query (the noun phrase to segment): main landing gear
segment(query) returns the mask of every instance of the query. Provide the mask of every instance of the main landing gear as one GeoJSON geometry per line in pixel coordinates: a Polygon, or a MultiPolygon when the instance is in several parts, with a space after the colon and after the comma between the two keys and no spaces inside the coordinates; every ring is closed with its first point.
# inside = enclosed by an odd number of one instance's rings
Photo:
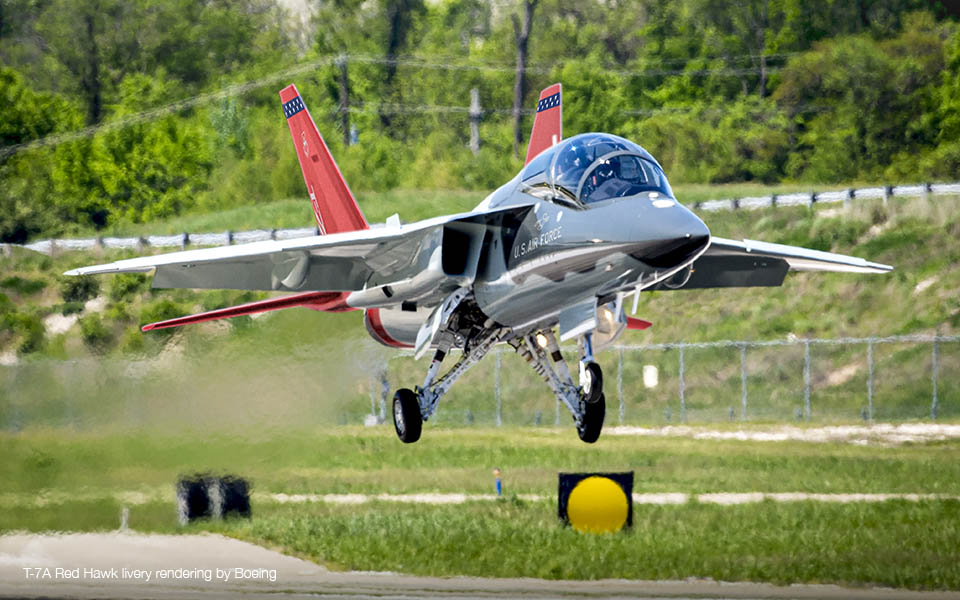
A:
{"type": "Polygon", "coordinates": [[[595,443],[599,437],[603,426],[605,414],[605,397],[602,390],[603,381],[601,368],[593,359],[592,334],[585,334],[582,341],[582,356],[579,366],[579,387],[575,384],[560,351],[558,343],[552,331],[546,330],[509,341],[510,343],[525,360],[530,363],[534,370],[547,384],[558,400],[564,404],[572,414],[580,439],[587,443],[595,443]]]}
{"type": "Polygon", "coordinates": [[[408,443],[416,442],[421,436],[422,423],[430,418],[437,408],[439,400],[450,388],[457,379],[484,356],[501,338],[501,329],[485,330],[481,338],[469,341],[456,364],[442,377],[437,377],[442,362],[450,347],[444,344],[436,351],[423,384],[412,390],[405,388],[398,389],[394,395],[393,404],[394,423],[396,432],[401,441],[408,443]]]}
{"type": "Polygon", "coordinates": [[[440,398],[448,391],[455,381],[484,356],[494,345],[502,340],[508,330],[501,328],[481,313],[467,295],[457,301],[436,337],[438,347],[431,362],[423,384],[412,390],[405,388],[396,391],[393,401],[394,422],[397,435],[405,443],[414,443],[420,438],[423,422],[428,420],[436,410],[440,398]],[[438,377],[442,362],[451,348],[455,346],[462,346],[462,352],[457,362],[443,376],[438,377]]]}
{"type": "MultiPolygon", "coordinates": [[[[437,348],[423,384],[412,390],[405,388],[397,390],[393,399],[393,411],[395,430],[400,440],[405,443],[415,443],[421,436],[423,423],[435,412],[440,399],[460,376],[483,357],[497,343],[509,337],[510,330],[499,326],[477,309],[468,296],[458,300],[434,338],[437,348]],[[456,345],[464,348],[460,357],[447,373],[438,378],[441,365],[449,350],[456,345]]],[[[557,398],[571,411],[580,439],[591,444],[599,439],[605,416],[602,370],[593,357],[592,333],[586,333],[581,339],[581,359],[579,363],[579,385],[575,384],[552,330],[535,331],[507,340],[544,380],[557,398]]]]}

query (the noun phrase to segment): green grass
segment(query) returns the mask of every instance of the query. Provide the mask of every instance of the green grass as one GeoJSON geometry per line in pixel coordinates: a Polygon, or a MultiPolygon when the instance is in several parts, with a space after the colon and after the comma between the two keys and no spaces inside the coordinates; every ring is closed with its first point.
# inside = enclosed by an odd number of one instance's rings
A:
{"type": "Polygon", "coordinates": [[[711,577],[722,580],[825,583],[943,589],[960,589],[960,503],[953,500],[848,504],[801,502],[721,506],[692,502],[676,506],[634,505],[634,528],[618,535],[581,535],[557,522],[554,501],[523,502],[514,496],[531,492],[554,498],[558,471],[634,471],[636,492],[903,492],[960,494],[960,441],[892,447],[790,442],[774,443],[607,436],[591,447],[578,442],[570,430],[490,429],[428,429],[417,446],[400,445],[390,427],[331,429],[248,429],[215,436],[201,428],[163,433],[152,430],[29,430],[0,436],[0,482],[0,531],[108,531],[118,528],[122,506],[130,507],[130,527],[136,531],[165,533],[215,531],[285,551],[337,568],[448,576],[461,575],[562,579],[711,577]],[[228,472],[248,477],[255,488],[252,521],[199,522],[183,529],[176,526],[172,487],[178,475],[198,471],[228,472]],[[402,505],[377,501],[362,505],[284,504],[264,500],[263,493],[384,493],[441,492],[491,493],[493,466],[502,468],[507,499],[454,506],[402,505]],[[131,492],[145,495],[146,503],[124,499],[131,492]]]}
{"type": "Polygon", "coordinates": [[[141,490],[161,494],[170,492],[178,474],[202,471],[236,472],[250,478],[258,491],[294,493],[389,493],[444,492],[489,493],[492,489],[492,467],[501,467],[507,494],[553,494],[558,471],[634,471],[637,492],[718,492],[927,493],[960,494],[960,441],[893,447],[840,444],[745,442],[605,435],[595,446],[581,443],[572,428],[535,430],[524,428],[477,429],[427,427],[422,440],[413,446],[401,446],[390,426],[370,428],[348,427],[306,429],[250,428],[214,435],[200,427],[165,432],[161,429],[73,431],[69,429],[33,430],[0,436],[0,481],[4,481],[4,492],[19,502],[43,493],[74,494],[85,497],[141,490]]]}
{"type": "MultiPolygon", "coordinates": [[[[194,212],[163,220],[139,224],[119,223],[99,234],[134,236],[173,234],[186,232],[193,233],[263,229],[303,228],[315,226],[316,222],[309,200],[305,196],[276,202],[243,205],[227,210],[215,212],[194,212]]],[[[396,212],[405,223],[451,213],[469,211],[483,199],[488,192],[431,190],[396,190],[385,192],[364,192],[358,194],[358,201],[368,221],[372,223],[383,222],[396,212]]],[[[86,235],[93,235],[94,231],[87,231],[86,235]]]]}
{"type": "Polygon", "coordinates": [[[618,534],[584,535],[558,524],[554,503],[509,501],[448,507],[370,505],[361,508],[314,505],[278,508],[248,523],[230,522],[212,528],[243,539],[276,547],[339,569],[385,571],[438,576],[528,577],[583,580],[613,578],[654,580],[705,577],[726,581],[767,581],[777,583],[831,583],[916,588],[953,589],[960,587],[960,502],[938,502],[835,505],[809,502],[783,505],[767,502],[756,505],[722,507],[693,503],[677,506],[634,506],[633,529],[618,534]]]}
{"type": "MultiPolygon", "coordinates": [[[[305,196],[274,202],[242,205],[231,209],[215,212],[198,211],[166,219],[140,224],[120,222],[101,232],[82,231],[74,236],[93,235],[135,236],[209,232],[312,227],[315,223],[311,205],[305,196]]],[[[382,222],[396,212],[406,223],[441,215],[472,210],[492,190],[478,191],[456,190],[394,190],[383,192],[358,192],[357,200],[370,223],[382,222]]],[[[823,191],[868,185],[852,184],[845,186],[814,184],[783,184],[772,186],[760,184],[740,183],[736,184],[681,184],[673,187],[675,194],[685,205],[708,200],[800,192],[823,191]]]]}

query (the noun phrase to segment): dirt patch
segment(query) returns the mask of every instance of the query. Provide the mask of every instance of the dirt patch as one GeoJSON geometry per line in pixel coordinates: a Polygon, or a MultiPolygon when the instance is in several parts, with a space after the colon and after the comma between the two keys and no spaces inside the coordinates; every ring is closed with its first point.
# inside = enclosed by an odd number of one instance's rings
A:
{"type": "Polygon", "coordinates": [[[664,437],[686,437],[701,439],[775,442],[786,441],[803,441],[816,443],[837,442],[860,444],[896,444],[938,441],[960,438],[960,425],[927,423],[832,426],[808,428],[792,426],[778,426],[731,430],[716,430],[703,427],[681,426],[669,426],[653,428],[626,426],[611,427],[604,432],[608,435],[626,435],[664,437]]]}

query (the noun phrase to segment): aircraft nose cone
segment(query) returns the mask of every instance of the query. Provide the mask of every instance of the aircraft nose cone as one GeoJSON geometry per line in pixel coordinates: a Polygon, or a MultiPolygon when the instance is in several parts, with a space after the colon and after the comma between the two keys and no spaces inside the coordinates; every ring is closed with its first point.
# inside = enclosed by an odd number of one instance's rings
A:
{"type": "Polygon", "coordinates": [[[657,231],[655,236],[656,242],[645,244],[641,252],[633,253],[635,257],[652,266],[659,269],[668,269],[682,264],[701,251],[709,243],[710,237],[709,230],[702,220],[683,206],[677,206],[669,217],[657,223],[657,231]]]}

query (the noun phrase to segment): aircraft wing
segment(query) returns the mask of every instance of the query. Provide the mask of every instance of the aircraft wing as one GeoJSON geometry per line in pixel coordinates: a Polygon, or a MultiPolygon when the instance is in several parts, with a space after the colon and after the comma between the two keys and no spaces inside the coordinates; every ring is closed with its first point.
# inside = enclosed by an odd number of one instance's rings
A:
{"type": "MultiPolygon", "coordinates": [[[[477,255],[486,228],[499,226],[506,219],[521,217],[531,206],[522,205],[485,212],[473,212],[440,217],[401,226],[397,225],[311,237],[191,250],[129,259],[71,270],[66,275],[82,275],[132,272],[143,273],[154,272],[153,286],[161,288],[236,289],[250,290],[351,292],[403,282],[421,282],[418,288],[438,286],[438,278],[473,277],[468,271],[470,259],[467,248],[475,248],[477,255]],[[442,256],[446,240],[448,246],[458,248],[458,256],[453,259],[442,256]]],[[[389,289],[378,297],[392,299],[383,306],[407,300],[400,292],[394,299],[389,289]]]]}
{"type": "Polygon", "coordinates": [[[860,273],[882,273],[891,271],[893,267],[850,256],[798,247],[752,240],[739,241],[713,237],[710,246],[694,263],[688,280],[684,283],[687,276],[686,271],[678,274],[671,279],[649,289],[665,290],[674,289],[697,289],[708,288],[780,286],[789,271],[818,271],[860,273]]]}

